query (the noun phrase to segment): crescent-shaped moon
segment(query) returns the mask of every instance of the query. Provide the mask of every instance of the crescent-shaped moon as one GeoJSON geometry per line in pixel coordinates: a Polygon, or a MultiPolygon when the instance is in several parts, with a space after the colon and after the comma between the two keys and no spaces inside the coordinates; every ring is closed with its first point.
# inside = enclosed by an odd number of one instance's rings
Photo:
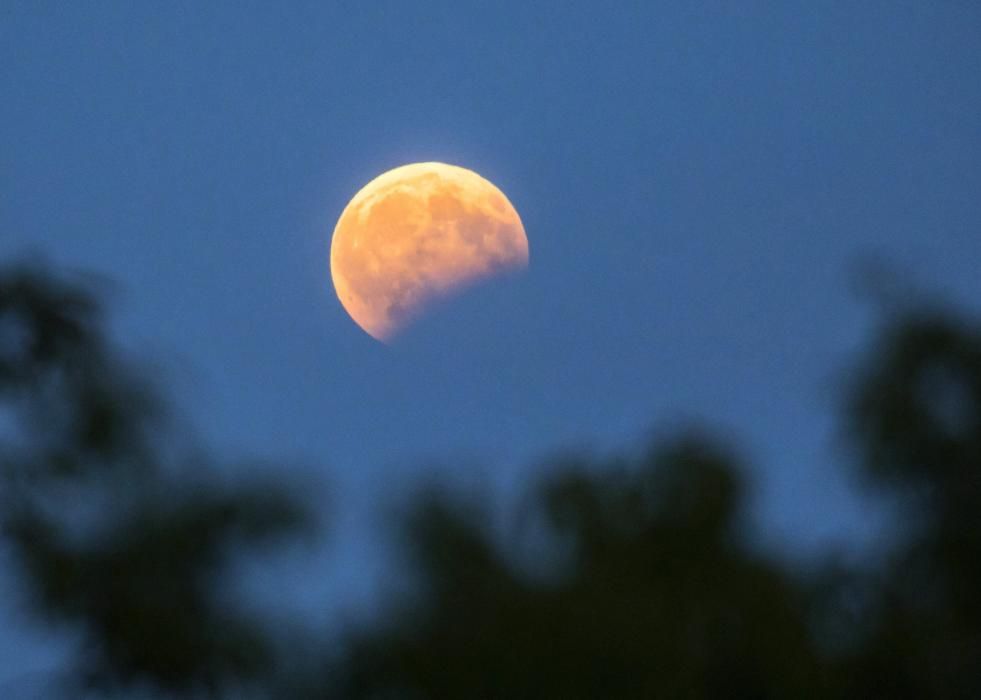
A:
{"type": "Polygon", "coordinates": [[[343,211],[333,233],[330,254],[331,276],[340,302],[355,322],[374,338],[386,342],[422,314],[432,301],[458,292],[475,283],[502,272],[528,266],[528,240],[518,213],[503,193],[489,181],[466,168],[435,162],[404,165],[389,171],[371,181],[357,193],[343,211]]]}

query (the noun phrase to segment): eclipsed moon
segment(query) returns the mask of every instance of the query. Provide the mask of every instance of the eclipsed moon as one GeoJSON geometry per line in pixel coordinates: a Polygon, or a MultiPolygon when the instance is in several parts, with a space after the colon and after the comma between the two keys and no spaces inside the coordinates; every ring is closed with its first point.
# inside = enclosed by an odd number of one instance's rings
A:
{"type": "Polygon", "coordinates": [[[479,281],[507,271],[526,267],[529,255],[527,238],[518,213],[503,193],[490,182],[469,169],[436,162],[409,164],[386,172],[365,185],[346,206],[334,230],[330,254],[331,275],[339,300],[356,323],[374,338],[386,342],[419,316],[436,300],[455,294],[479,281]]]}

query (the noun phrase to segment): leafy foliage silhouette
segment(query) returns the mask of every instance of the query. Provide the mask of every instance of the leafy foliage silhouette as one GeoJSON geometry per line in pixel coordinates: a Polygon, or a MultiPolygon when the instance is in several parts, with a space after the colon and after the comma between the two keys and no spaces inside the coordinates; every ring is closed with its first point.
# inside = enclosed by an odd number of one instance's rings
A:
{"type": "Polygon", "coordinates": [[[727,454],[701,438],[685,436],[632,463],[584,467],[568,466],[543,485],[535,502],[554,536],[572,544],[571,566],[544,581],[528,580],[499,549],[472,513],[436,496],[418,507],[410,521],[410,539],[429,594],[427,603],[390,627],[353,643],[351,666],[355,695],[427,697],[745,697],[809,695],[818,679],[818,669],[810,655],[805,611],[790,578],[739,544],[736,529],[741,486],[727,454]]]}
{"type": "Polygon", "coordinates": [[[607,460],[578,457],[554,465],[530,492],[503,535],[478,495],[423,489],[393,525],[412,590],[393,594],[381,622],[347,631],[340,655],[309,644],[299,649],[286,679],[269,630],[222,599],[219,574],[235,552],[276,544],[310,529],[311,520],[298,495],[276,482],[224,484],[209,477],[215,463],[175,451],[164,404],[140,372],[123,364],[109,341],[92,291],[45,270],[21,267],[0,271],[0,400],[18,426],[1,445],[0,520],[39,620],[77,624],[86,634],[73,676],[79,686],[132,694],[147,687],[175,696],[319,698],[974,698],[981,697],[981,357],[981,328],[947,309],[909,308],[890,317],[846,386],[843,419],[859,474],[875,496],[899,501],[895,541],[869,564],[859,567],[830,562],[799,570],[758,553],[744,536],[748,471],[725,445],[698,431],[659,441],[643,454],[607,460]]]}
{"type": "Polygon", "coordinates": [[[271,645],[259,624],[227,606],[216,587],[218,573],[235,546],[254,545],[299,531],[308,521],[307,513],[283,485],[250,482],[226,487],[202,475],[212,466],[195,458],[170,456],[164,408],[150,387],[117,359],[110,348],[95,299],[84,285],[68,283],[39,268],[22,268],[0,273],[0,317],[3,353],[0,357],[0,397],[20,428],[19,440],[3,449],[0,523],[26,579],[25,588],[37,613],[47,620],[80,624],[86,638],[76,677],[80,687],[110,689],[138,682],[173,692],[215,691],[227,680],[261,676],[271,659],[271,645]]]}

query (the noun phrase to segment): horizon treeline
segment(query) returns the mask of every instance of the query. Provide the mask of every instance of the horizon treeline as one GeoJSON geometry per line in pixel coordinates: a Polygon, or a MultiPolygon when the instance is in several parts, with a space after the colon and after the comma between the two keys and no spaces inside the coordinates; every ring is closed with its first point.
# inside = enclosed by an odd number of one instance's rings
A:
{"type": "Polygon", "coordinates": [[[981,698],[981,325],[953,308],[910,301],[888,312],[841,387],[839,421],[850,445],[849,465],[871,498],[897,503],[894,538],[860,567],[830,555],[801,568],[758,552],[745,536],[749,466],[725,442],[700,429],[661,438],[639,453],[610,458],[572,455],[553,465],[521,494],[511,522],[500,528],[478,494],[431,485],[410,497],[389,532],[403,558],[400,585],[378,620],[313,638],[276,627],[270,618],[231,604],[222,579],[236,559],[320,534],[321,523],[302,490],[273,469],[250,466],[239,480],[220,457],[188,445],[150,373],[116,349],[108,334],[101,298],[89,285],[48,268],[19,264],[0,269],[0,406],[7,428],[0,432],[0,535],[10,552],[28,613],[39,625],[74,632],[79,640],[70,667],[0,697],[217,698],[564,698],[981,698]]]}

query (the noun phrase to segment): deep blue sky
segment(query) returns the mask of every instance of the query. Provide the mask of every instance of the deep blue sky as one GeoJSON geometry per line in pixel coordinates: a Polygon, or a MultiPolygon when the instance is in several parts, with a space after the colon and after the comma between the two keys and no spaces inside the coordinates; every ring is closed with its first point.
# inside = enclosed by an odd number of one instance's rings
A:
{"type": "MultiPolygon", "coordinates": [[[[483,3],[279,3],[3,3],[0,7],[0,258],[33,251],[61,264],[102,272],[120,283],[111,305],[120,340],[162,367],[175,396],[205,439],[223,454],[277,456],[328,479],[342,519],[340,552],[319,576],[353,597],[370,588],[376,570],[358,526],[381,490],[435,457],[458,478],[512,486],[531,473],[535,461],[570,443],[603,450],[640,443],[651,429],[699,416],[731,435],[759,468],[762,537],[787,549],[863,540],[873,520],[848,490],[832,428],[837,374],[871,331],[873,317],[849,290],[849,270],[858,255],[881,254],[931,287],[975,308],[981,295],[981,5],[965,2],[483,3]],[[394,346],[380,346],[350,321],[333,294],[328,271],[329,234],[344,205],[365,182],[392,166],[433,159],[470,167],[500,186],[521,214],[530,240],[531,264],[526,275],[480,290],[419,325],[394,346]]],[[[12,665],[39,663],[53,647],[43,642],[14,651],[26,637],[15,620],[0,637],[0,657],[12,665]]]]}

